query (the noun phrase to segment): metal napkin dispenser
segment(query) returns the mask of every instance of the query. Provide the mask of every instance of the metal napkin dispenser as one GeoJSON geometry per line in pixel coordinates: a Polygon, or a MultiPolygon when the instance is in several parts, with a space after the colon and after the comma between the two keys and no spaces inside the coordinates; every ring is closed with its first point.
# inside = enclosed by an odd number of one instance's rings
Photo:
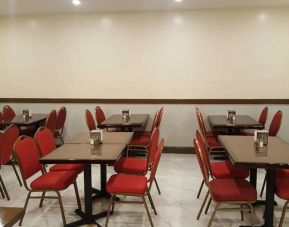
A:
{"type": "Polygon", "coordinates": [[[232,124],[233,122],[233,125],[236,121],[236,111],[234,110],[228,110],[227,115],[227,120],[232,124]]]}
{"type": "Polygon", "coordinates": [[[103,140],[103,134],[102,130],[97,129],[95,130],[91,130],[90,133],[90,144],[96,145],[101,144],[102,144],[103,140]]]}

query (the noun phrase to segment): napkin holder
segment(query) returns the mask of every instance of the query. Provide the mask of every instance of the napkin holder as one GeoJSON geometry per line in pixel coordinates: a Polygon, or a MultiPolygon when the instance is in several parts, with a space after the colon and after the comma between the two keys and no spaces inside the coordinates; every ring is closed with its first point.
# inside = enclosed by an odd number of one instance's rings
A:
{"type": "Polygon", "coordinates": [[[228,110],[227,115],[227,120],[232,124],[234,124],[236,121],[236,111],[234,110],[228,110]]]}
{"type": "Polygon", "coordinates": [[[127,109],[125,110],[123,110],[122,113],[122,119],[125,121],[129,121],[130,117],[129,110],[127,109]]]}
{"type": "Polygon", "coordinates": [[[22,113],[24,121],[28,121],[29,119],[29,109],[23,109],[22,113]]]}
{"type": "Polygon", "coordinates": [[[102,130],[97,129],[95,130],[91,130],[90,133],[90,144],[95,145],[97,145],[102,144],[103,140],[103,134],[102,130]]]}
{"type": "Polygon", "coordinates": [[[268,146],[268,138],[269,134],[268,131],[264,130],[255,130],[254,135],[254,144],[256,156],[261,157],[265,157],[267,156],[268,146]]]}

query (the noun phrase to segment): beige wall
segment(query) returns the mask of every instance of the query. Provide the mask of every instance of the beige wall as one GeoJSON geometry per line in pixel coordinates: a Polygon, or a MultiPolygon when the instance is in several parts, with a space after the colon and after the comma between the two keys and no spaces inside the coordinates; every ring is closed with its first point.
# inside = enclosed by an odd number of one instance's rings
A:
{"type": "Polygon", "coordinates": [[[0,80],[1,86],[0,97],[87,98],[289,98],[289,44],[289,8],[267,8],[269,9],[209,10],[174,12],[100,14],[31,16],[11,17],[0,17],[0,80]]]}

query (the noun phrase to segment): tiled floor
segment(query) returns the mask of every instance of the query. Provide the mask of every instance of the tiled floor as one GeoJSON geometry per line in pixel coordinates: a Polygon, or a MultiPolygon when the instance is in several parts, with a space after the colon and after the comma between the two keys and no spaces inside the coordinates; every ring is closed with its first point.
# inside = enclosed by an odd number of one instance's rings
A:
{"type": "MultiPolygon", "coordinates": [[[[162,194],[158,195],[157,191],[154,184],[151,191],[158,213],[156,217],[151,210],[154,224],[157,227],[196,227],[207,226],[210,217],[212,213],[212,206],[207,215],[202,215],[199,221],[196,220],[196,216],[205,194],[205,189],[203,192],[200,199],[196,199],[196,195],[201,181],[201,176],[195,155],[175,154],[163,154],[157,174],[157,178],[161,189],[162,194]]],[[[24,219],[23,226],[35,226],[39,227],[52,226],[62,226],[62,221],[57,200],[45,199],[43,208],[38,208],[39,200],[34,199],[29,202],[28,208],[24,219]]],[[[140,205],[117,204],[115,208],[115,212],[110,219],[109,226],[116,227],[135,227],[150,226],[144,207],[140,205]]],[[[20,188],[11,166],[3,166],[1,170],[1,174],[4,180],[12,200],[8,201],[0,198],[0,206],[14,206],[23,207],[27,192],[24,187],[20,188]]],[[[229,227],[250,224],[249,214],[245,214],[245,222],[241,221],[239,212],[235,211],[222,211],[217,214],[213,226],[217,227],[229,227]]],[[[68,223],[78,219],[74,212],[76,205],[73,186],[62,192],[65,215],[68,223]]],[[[99,188],[99,168],[97,165],[93,167],[93,185],[99,188]]],[[[275,221],[277,226],[281,214],[280,209],[285,202],[277,199],[278,205],[275,212],[275,221]]],[[[95,201],[94,211],[107,209],[107,201],[95,201]]],[[[256,207],[256,224],[262,224],[263,221],[262,216],[263,207],[256,207]]],[[[83,174],[80,174],[78,180],[80,195],[83,199],[83,174]]],[[[264,177],[264,172],[259,170],[258,177],[258,190],[260,186],[264,177]]],[[[289,215],[285,221],[283,226],[289,226],[289,215]]],[[[98,220],[99,224],[104,225],[105,218],[98,220]]],[[[109,167],[109,174],[113,174],[113,169],[109,167]]]]}

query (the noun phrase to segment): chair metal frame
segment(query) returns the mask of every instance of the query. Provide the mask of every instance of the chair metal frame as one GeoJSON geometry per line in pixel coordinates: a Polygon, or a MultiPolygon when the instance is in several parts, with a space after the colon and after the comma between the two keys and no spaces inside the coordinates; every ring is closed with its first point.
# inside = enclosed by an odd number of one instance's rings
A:
{"type": "Polygon", "coordinates": [[[164,142],[163,138],[159,144],[158,149],[156,155],[158,155],[155,163],[156,167],[152,173],[151,171],[150,177],[147,181],[148,183],[146,191],[143,195],[138,194],[124,193],[111,193],[112,197],[110,198],[109,207],[107,214],[107,218],[106,220],[105,227],[107,227],[111,210],[113,213],[114,209],[115,203],[123,203],[140,204],[144,204],[150,223],[152,227],[154,227],[151,217],[145,198],[145,196],[148,196],[149,201],[151,205],[155,215],[157,215],[157,212],[151,196],[150,192],[158,166],[161,156],[163,149],[164,143],[164,142]],[[123,201],[115,199],[118,195],[122,196],[135,197],[141,198],[141,201],[123,201]]]}
{"type": "MultiPolygon", "coordinates": [[[[28,205],[29,199],[40,199],[39,208],[41,208],[43,204],[43,202],[45,198],[54,199],[58,199],[60,206],[60,210],[62,218],[63,223],[64,227],[66,225],[66,221],[64,213],[63,205],[61,197],[59,190],[45,189],[32,189],[28,187],[22,168],[22,165],[17,155],[16,150],[16,144],[20,141],[25,139],[26,138],[32,138],[27,136],[21,135],[15,143],[14,148],[15,155],[19,166],[24,186],[27,189],[28,193],[26,198],[24,207],[24,211],[26,211],[28,205]],[[45,196],[46,192],[54,192],[58,195],[56,197],[54,196],[45,196]],[[30,196],[32,195],[30,194],[34,192],[42,192],[42,196],[30,196]]],[[[75,191],[78,208],[79,209],[81,209],[81,204],[77,185],[76,180],[73,183],[74,189],[75,191]]],[[[41,173],[42,175],[48,172],[43,167],[41,164],[41,173]]],[[[21,226],[24,218],[24,216],[23,216],[20,221],[19,225],[21,226]]]]}

